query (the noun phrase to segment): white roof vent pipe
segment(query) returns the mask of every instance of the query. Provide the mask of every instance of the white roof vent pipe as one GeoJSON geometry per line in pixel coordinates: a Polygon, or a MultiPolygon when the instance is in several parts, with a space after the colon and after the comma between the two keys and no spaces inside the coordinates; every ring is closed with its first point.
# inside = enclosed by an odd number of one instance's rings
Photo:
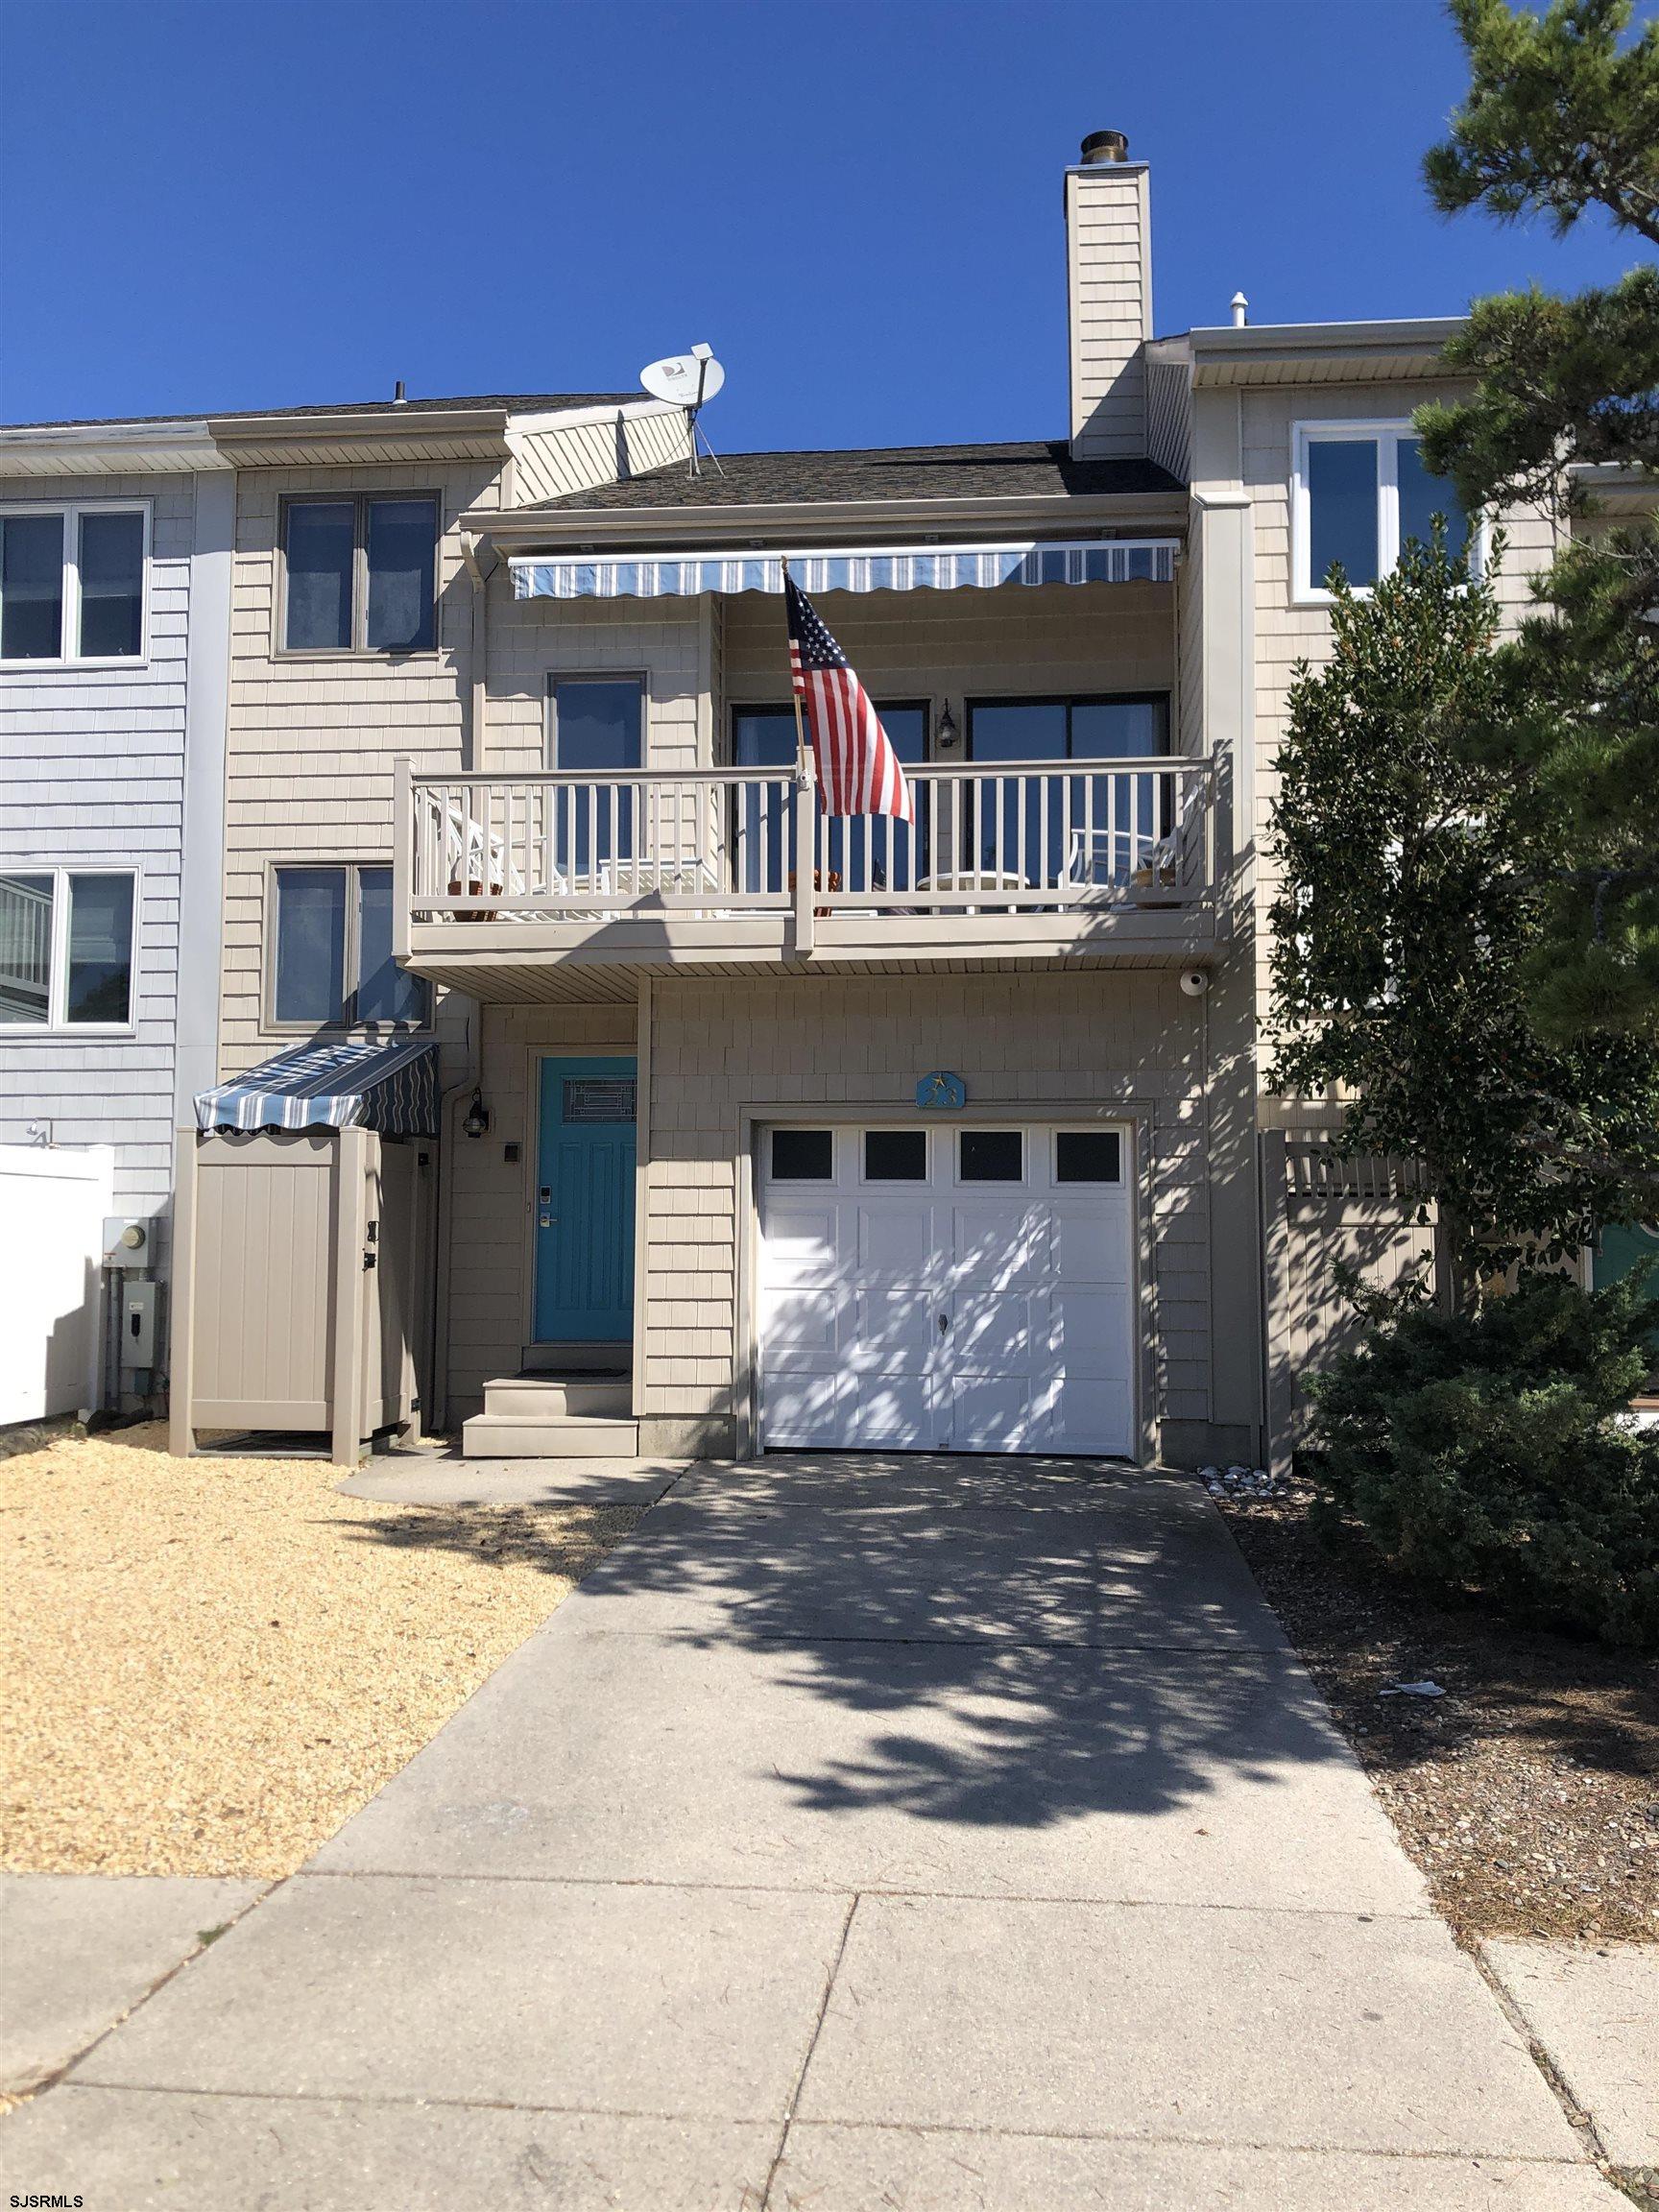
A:
{"type": "Polygon", "coordinates": [[[1244,328],[1247,324],[1248,300],[1241,290],[1235,293],[1230,303],[1232,326],[1236,328],[1244,328]]]}

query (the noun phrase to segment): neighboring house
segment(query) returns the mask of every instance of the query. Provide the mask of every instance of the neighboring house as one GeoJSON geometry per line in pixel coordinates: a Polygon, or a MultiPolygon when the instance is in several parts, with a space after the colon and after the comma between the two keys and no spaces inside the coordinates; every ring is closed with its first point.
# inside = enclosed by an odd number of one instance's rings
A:
{"type": "Polygon", "coordinates": [[[307,1035],[344,1020],[399,1025],[422,995],[390,975],[389,867],[302,871],[290,880],[310,978],[283,974],[286,1004],[265,1003],[258,970],[278,862],[388,860],[389,757],[430,728],[451,745],[469,711],[467,588],[433,554],[453,509],[516,484],[536,497],[662,461],[683,450],[683,416],[659,402],[583,396],[292,409],[265,415],[0,428],[0,1144],[111,1148],[113,1213],[145,1222],[144,1272],[164,1287],[153,1326],[134,1342],[112,1294],[138,1278],[109,1275],[102,1402],[110,1407],[161,1400],[167,1381],[166,1285],[175,1134],[221,1066],[221,978],[226,960],[243,987],[225,1009],[228,1063],[251,1033],[307,1035]],[[280,516],[296,532],[284,636],[273,640],[271,539],[280,516]],[[344,957],[330,1014],[310,989],[344,957]],[[345,500],[287,499],[341,481],[351,482],[345,500]],[[350,757],[355,731],[369,758],[366,775],[350,757]]]}
{"type": "MultiPolygon", "coordinates": [[[[63,1258],[82,1296],[74,1254],[43,1256],[38,1270],[14,1247],[5,1372],[23,1391],[4,1403],[33,1411],[141,1403],[162,1395],[166,1350],[148,1308],[117,1357],[112,1293],[120,1284],[164,1285],[174,1129],[180,1093],[211,1078],[212,1044],[180,1019],[181,998],[209,1009],[218,956],[214,920],[180,983],[185,837],[214,883],[222,818],[216,782],[196,789],[186,762],[222,752],[224,678],[228,643],[231,476],[201,420],[0,428],[0,1145],[108,1149],[107,1201],[113,1214],[141,1224],[142,1242],[125,1248],[132,1275],[98,1280],[103,1224],[72,1232],[94,1271],[85,1292],[99,1355],[41,1391],[38,1355],[64,1315],[63,1258]],[[51,1310],[34,1314],[27,1281],[37,1274],[51,1310]]],[[[57,1215],[33,1211],[29,1235],[52,1238],[57,1215]]],[[[7,1183],[8,1201],[22,1197],[26,1176],[7,1183]]]]}

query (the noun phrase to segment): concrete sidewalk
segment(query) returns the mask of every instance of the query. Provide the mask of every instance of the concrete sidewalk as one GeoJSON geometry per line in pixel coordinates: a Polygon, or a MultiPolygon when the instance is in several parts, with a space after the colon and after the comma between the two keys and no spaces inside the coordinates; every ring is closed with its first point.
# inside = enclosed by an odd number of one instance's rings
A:
{"type": "Polygon", "coordinates": [[[267,2201],[322,2212],[383,2206],[737,2207],[1235,2207],[1610,2208],[1617,2203],[1475,1966],[1456,1950],[1198,1485],[1062,1462],[806,1459],[691,1471],[416,1760],[294,1880],[280,1887],[0,2132],[4,2188],[80,2191],[89,2210],[267,2201]]]}

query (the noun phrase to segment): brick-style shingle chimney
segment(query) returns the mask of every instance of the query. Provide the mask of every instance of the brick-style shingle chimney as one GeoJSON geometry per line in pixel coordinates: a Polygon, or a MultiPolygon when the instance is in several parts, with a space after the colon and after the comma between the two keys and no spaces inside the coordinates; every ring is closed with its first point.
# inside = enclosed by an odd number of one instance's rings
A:
{"type": "Polygon", "coordinates": [[[1146,448],[1144,342],[1152,335],[1147,167],[1128,160],[1128,141],[1120,132],[1097,132],[1083,139],[1079,162],[1066,172],[1065,200],[1068,248],[1071,453],[1078,458],[1144,456],[1146,448]]]}

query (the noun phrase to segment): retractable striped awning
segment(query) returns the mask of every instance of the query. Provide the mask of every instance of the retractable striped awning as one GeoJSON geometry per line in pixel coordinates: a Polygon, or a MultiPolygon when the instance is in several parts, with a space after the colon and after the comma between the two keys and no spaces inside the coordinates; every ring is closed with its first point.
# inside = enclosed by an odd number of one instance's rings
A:
{"type": "Polygon", "coordinates": [[[932,546],[762,553],[717,551],[624,554],[614,558],[515,556],[510,561],[516,598],[646,597],[782,591],[782,560],[807,593],[899,591],[1086,583],[1172,582],[1179,540],[1149,539],[1102,541],[1036,541],[948,547],[932,546]]]}
{"type": "Polygon", "coordinates": [[[195,1103],[200,1131],[252,1131],[360,1126],[385,1135],[432,1136],[438,1129],[437,1047],[427,1040],[371,1045],[337,1043],[308,1046],[270,1058],[235,1081],[197,1094],[195,1103]]]}

